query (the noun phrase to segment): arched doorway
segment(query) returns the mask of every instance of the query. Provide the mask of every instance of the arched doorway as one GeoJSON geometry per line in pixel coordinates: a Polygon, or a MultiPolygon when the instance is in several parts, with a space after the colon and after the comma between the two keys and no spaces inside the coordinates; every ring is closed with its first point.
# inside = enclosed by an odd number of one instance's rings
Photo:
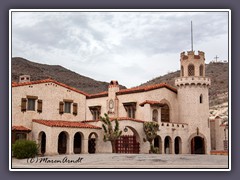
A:
{"type": "Polygon", "coordinates": [[[80,154],[81,153],[82,141],[82,137],[80,133],[78,131],[76,134],[75,132],[74,139],[74,148],[73,146],[74,150],[75,155],[76,154],[80,154]]]}
{"type": "Polygon", "coordinates": [[[92,154],[95,153],[96,153],[96,147],[97,137],[98,137],[96,133],[93,132],[89,134],[88,141],[88,153],[92,154]]]}
{"type": "Polygon", "coordinates": [[[159,149],[159,153],[162,154],[162,146],[161,137],[158,135],[154,140],[154,147],[157,147],[159,149]]]}
{"type": "Polygon", "coordinates": [[[205,154],[205,145],[204,138],[203,138],[199,136],[196,136],[192,138],[191,143],[191,154],[205,154]]]}
{"type": "Polygon", "coordinates": [[[181,139],[179,136],[175,138],[174,142],[174,146],[175,154],[181,154],[182,152],[181,148],[182,144],[181,139]]]}
{"type": "Polygon", "coordinates": [[[58,153],[61,154],[65,154],[67,151],[67,142],[68,136],[66,132],[61,132],[58,137],[58,153]]]}
{"type": "Polygon", "coordinates": [[[166,136],[164,142],[164,153],[167,154],[171,154],[172,152],[172,146],[171,143],[172,145],[172,141],[170,137],[171,136],[166,136]]]}
{"type": "Polygon", "coordinates": [[[46,136],[45,132],[41,131],[39,134],[40,144],[40,152],[43,156],[45,154],[46,150],[46,136]]]}

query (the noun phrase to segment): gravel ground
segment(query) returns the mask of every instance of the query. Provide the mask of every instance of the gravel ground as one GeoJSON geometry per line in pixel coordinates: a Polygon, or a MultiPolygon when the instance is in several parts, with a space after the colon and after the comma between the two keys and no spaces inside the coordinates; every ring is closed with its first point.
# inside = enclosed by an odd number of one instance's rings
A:
{"type": "Polygon", "coordinates": [[[62,155],[50,156],[38,157],[30,159],[20,159],[12,158],[12,169],[16,169],[19,168],[23,169],[28,168],[44,168],[48,169],[55,168],[77,168],[81,169],[86,168],[157,168],[155,169],[164,168],[202,168],[200,169],[210,168],[217,169],[228,168],[228,156],[220,155],[171,155],[149,154],[82,154],[76,155],[62,155]]]}

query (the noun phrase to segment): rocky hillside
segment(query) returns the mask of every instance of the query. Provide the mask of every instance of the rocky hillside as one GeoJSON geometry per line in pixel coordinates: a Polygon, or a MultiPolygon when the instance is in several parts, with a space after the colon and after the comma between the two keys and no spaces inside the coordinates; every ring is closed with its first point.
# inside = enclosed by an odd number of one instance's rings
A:
{"type": "MultiPolygon", "coordinates": [[[[210,106],[214,106],[228,101],[228,89],[229,85],[228,78],[228,63],[218,62],[213,62],[215,63],[206,64],[206,76],[211,78],[211,85],[209,91],[210,102],[210,106]]],[[[141,86],[156,84],[160,83],[165,82],[173,86],[174,86],[174,82],[175,78],[179,77],[180,71],[176,71],[165,75],[164,76],[160,76],[140,85],[141,86]]]]}
{"type": "MultiPolygon", "coordinates": [[[[49,65],[36,63],[22,58],[16,57],[12,59],[12,81],[18,82],[20,74],[21,75],[30,75],[32,81],[37,80],[51,78],[58,81],[68,85],[79,89],[90,94],[106,91],[108,88],[109,82],[105,82],[97,81],[88,77],[83,76],[76,73],[61,66],[57,65],[49,65]]],[[[120,85],[120,89],[127,88],[125,87],[120,85]]]]}
{"type": "MultiPolygon", "coordinates": [[[[106,91],[108,87],[108,82],[104,82],[98,81],[92,79],[78,74],[61,66],[57,65],[49,65],[36,63],[29,61],[25,59],[16,57],[17,58],[12,58],[12,80],[17,82],[20,75],[26,74],[31,76],[31,80],[37,80],[42,79],[51,78],[68,85],[79,89],[90,94],[99,92],[106,91]]],[[[228,101],[228,63],[219,62],[215,62],[206,65],[206,76],[211,78],[211,84],[209,92],[210,98],[210,106],[212,107],[224,103],[228,101]]],[[[174,86],[174,82],[175,78],[179,76],[180,70],[175,72],[169,73],[163,76],[160,76],[140,85],[141,86],[156,84],[160,83],[165,82],[173,86],[174,86]]],[[[121,89],[125,88],[124,86],[120,86],[121,89]]]]}

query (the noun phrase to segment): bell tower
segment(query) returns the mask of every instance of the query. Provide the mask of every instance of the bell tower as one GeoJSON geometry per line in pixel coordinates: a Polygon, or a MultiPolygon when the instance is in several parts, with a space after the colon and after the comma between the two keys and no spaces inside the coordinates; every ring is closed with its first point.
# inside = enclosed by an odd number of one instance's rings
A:
{"type": "MultiPolygon", "coordinates": [[[[179,116],[179,123],[188,123],[189,135],[189,143],[195,137],[202,138],[203,144],[203,150],[204,154],[210,154],[210,131],[208,118],[209,116],[209,99],[208,90],[211,83],[209,78],[205,77],[205,56],[204,52],[200,51],[196,55],[194,51],[188,51],[187,53],[183,52],[180,55],[180,76],[175,80],[175,84],[178,89],[178,94],[179,116]]],[[[188,153],[191,153],[191,145],[189,145],[188,153]]]]}

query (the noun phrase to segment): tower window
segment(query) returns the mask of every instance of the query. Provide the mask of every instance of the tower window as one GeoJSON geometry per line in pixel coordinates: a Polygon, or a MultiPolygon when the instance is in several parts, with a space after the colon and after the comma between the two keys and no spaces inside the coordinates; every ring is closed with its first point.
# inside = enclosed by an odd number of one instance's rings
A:
{"type": "Polygon", "coordinates": [[[203,65],[200,65],[199,70],[199,75],[202,76],[203,76],[203,65]]]}
{"type": "Polygon", "coordinates": [[[184,75],[184,68],[185,67],[181,66],[181,74],[182,78],[184,75]]]}
{"type": "Polygon", "coordinates": [[[204,103],[203,102],[203,95],[201,93],[199,100],[200,100],[200,104],[204,103]]]}
{"type": "Polygon", "coordinates": [[[188,67],[188,76],[194,76],[195,74],[195,72],[194,65],[190,64],[188,67]]]}
{"type": "Polygon", "coordinates": [[[161,121],[164,122],[170,122],[169,113],[169,107],[166,103],[161,109],[161,121]]]}

